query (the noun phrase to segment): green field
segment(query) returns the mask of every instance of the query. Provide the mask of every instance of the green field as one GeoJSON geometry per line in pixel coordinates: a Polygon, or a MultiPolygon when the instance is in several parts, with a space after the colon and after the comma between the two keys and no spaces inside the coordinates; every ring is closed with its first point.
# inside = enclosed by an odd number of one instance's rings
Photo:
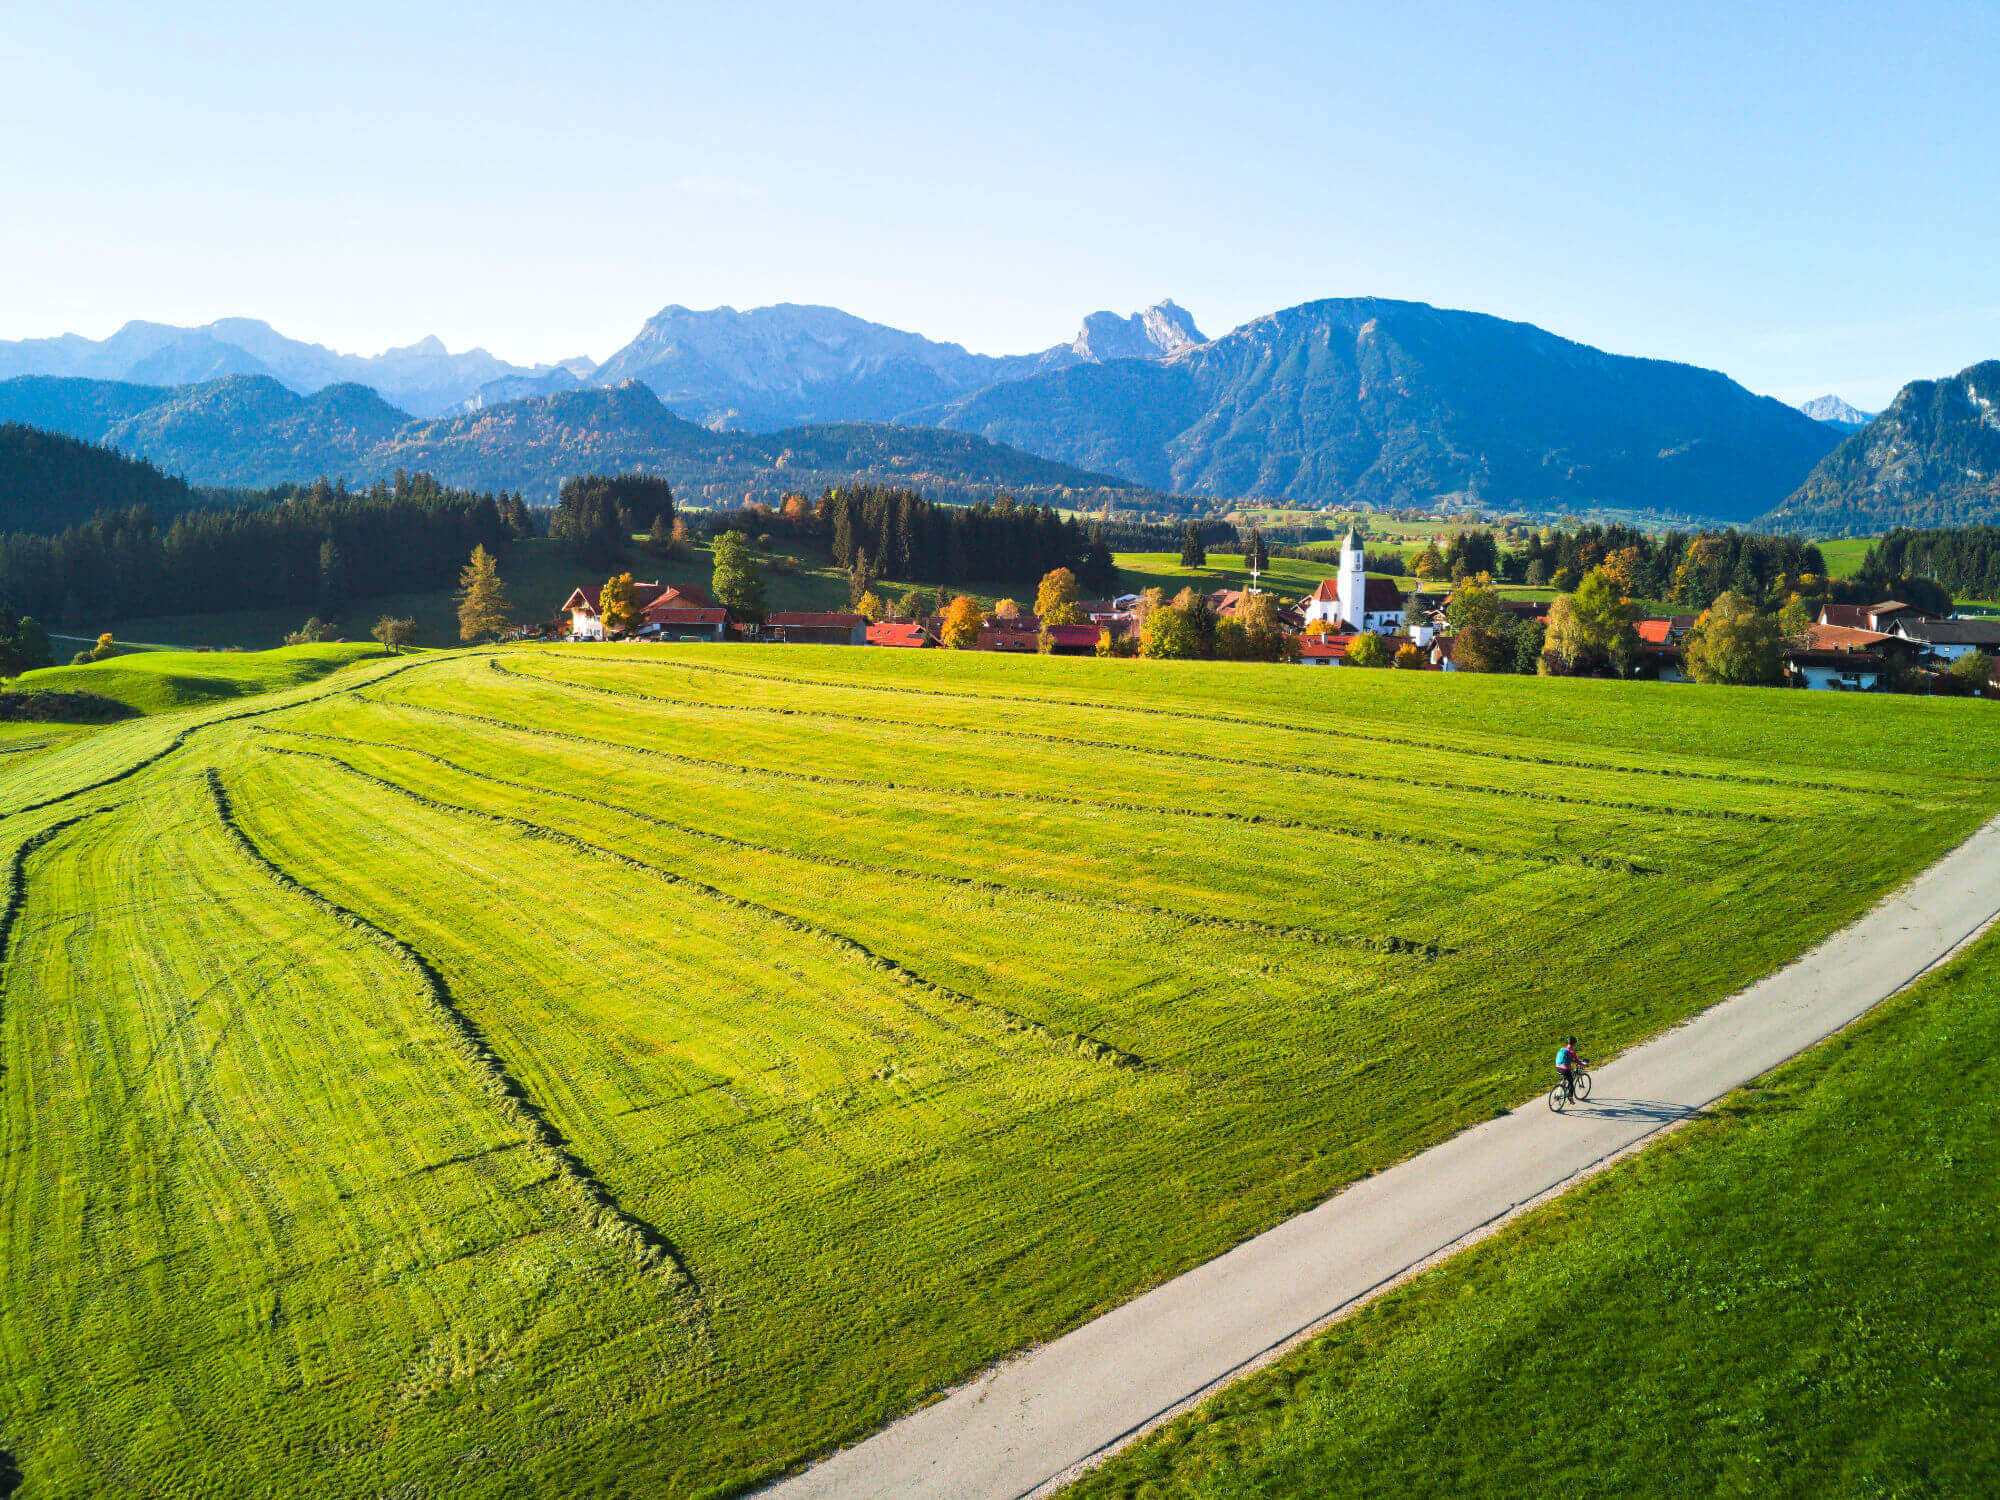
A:
{"type": "Polygon", "coordinates": [[[383,656],[382,648],[370,642],[283,647],[258,652],[191,651],[139,651],[84,665],[49,667],[21,674],[11,685],[19,691],[86,692],[118,700],[151,715],[218,700],[238,698],[303,685],[366,659],[383,656]]]}
{"type": "Polygon", "coordinates": [[[796,647],[522,648],[372,661],[308,686],[108,727],[0,772],[0,852],[11,881],[0,928],[1,1453],[34,1494],[710,1493],[741,1487],[859,1434],[1008,1351],[1056,1332],[1536,1090],[1551,1037],[1575,1027],[1613,1053],[1806,948],[2000,807],[1995,721],[1982,703],[1614,683],[796,647]]]}
{"type": "Polygon", "coordinates": [[[1510,1497],[1530,1493],[1979,1496],[2000,1492],[2000,1320],[1994,1316],[1992,1273],[2000,1258],[2000,934],[1847,1032],[1740,1093],[1668,1140],[1358,1315],[1114,1460],[1068,1493],[1078,1497],[1376,1494],[1510,1497]]]}
{"type": "Polygon", "coordinates": [[[1840,579],[1852,578],[1859,572],[1868,552],[1875,544],[1876,538],[1861,537],[1820,540],[1815,543],[1826,563],[1829,577],[1840,579]]]}

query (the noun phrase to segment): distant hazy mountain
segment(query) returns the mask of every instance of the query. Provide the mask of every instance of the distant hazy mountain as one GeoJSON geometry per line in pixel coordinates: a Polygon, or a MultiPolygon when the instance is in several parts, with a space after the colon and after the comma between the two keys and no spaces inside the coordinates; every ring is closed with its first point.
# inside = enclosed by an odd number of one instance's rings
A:
{"type": "Polygon", "coordinates": [[[433,416],[478,398],[483,388],[501,380],[538,381],[565,370],[570,381],[591,371],[590,361],[567,361],[561,366],[517,367],[478,348],[454,355],[434,336],[372,357],[347,354],[284,337],[260,320],[230,318],[192,329],[132,321],[107,339],[94,341],[75,335],[0,343],[0,379],[20,375],[70,376],[151,385],[181,385],[236,375],[265,375],[302,394],[345,383],[366,385],[403,410],[433,416]]]}
{"type": "Polygon", "coordinates": [[[1949,379],[1913,382],[1903,388],[1888,408],[1836,447],[1768,518],[1771,524],[1822,535],[1868,534],[1897,525],[1936,526],[2000,522],[2000,360],[1973,365],[1949,379]]]}
{"type": "Polygon", "coordinates": [[[1000,382],[1081,363],[1132,357],[1157,359],[1202,340],[1189,315],[1169,301],[1127,320],[1106,312],[1090,315],[1074,342],[1025,356],[987,356],[865,320],[833,308],[787,304],[741,311],[725,307],[700,311],[671,305],[649,320],[636,338],[606,361],[594,378],[598,385],[641,379],[681,416],[715,428],[759,430],[806,422],[887,421],[1000,382]]]}
{"type": "Polygon", "coordinates": [[[869,480],[919,485],[942,499],[976,499],[1004,488],[1023,498],[1131,504],[1132,487],[1123,481],[1009,449],[957,431],[860,424],[810,426],[769,434],[719,433],[677,417],[637,380],[606,389],[573,390],[426,421],[394,409],[367,387],[340,384],[301,396],[267,375],[238,375],[203,384],[164,388],[70,378],[26,377],[0,382],[0,422],[16,421],[117,447],[202,485],[253,488],[325,475],[362,483],[404,469],[429,471],[451,484],[520,491],[534,502],[552,501],[563,478],[591,471],[663,473],[692,501],[712,503],[869,480]]]}
{"type": "Polygon", "coordinates": [[[1861,411],[1836,395],[1828,394],[1800,404],[1798,409],[1809,417],[1846,432],[1852,432],[1866,425],[1877,414],[1861,411]]]}
{"type": "Polygon", "coordinates": [[[1771,507],[1838,441],[1838,434],[1775,400],[1754,395],[1718,373],[1660,361],[1610,355],[1519,322],[1383,299],[1336,299],[1292,307],[1160,361],[1076,366],[993,386],[924,414],[928,420],[1163,490],[1299,502],[1425,503],[1443,496],[1490,504],[1572,508],[1600,505],[1727,519],[1745,519],[1771,507]]]}
{"type": "Polygon", "coordinates": [[[0,531],[52,531],[85,519],[101,510],[122,510],[138,504],[171,513],[195,502],[186,484],[162,473],[154,466],[73,437],[13,423],[0,423],[0,531]]]}

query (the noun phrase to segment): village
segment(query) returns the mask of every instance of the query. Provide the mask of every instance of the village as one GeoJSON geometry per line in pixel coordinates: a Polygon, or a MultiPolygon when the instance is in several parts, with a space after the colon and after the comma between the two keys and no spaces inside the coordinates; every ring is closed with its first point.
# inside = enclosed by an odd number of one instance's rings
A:
{"type": "MultiPolygon", "coordinates": [[[[621,580],[631,591],[623,616],[607,624],[602,585],[576,588],[561,605],[555,638],[574,642],[667,641],[817,644],[1107,657],[1140,656],[1148,612],[1173,606],[1157,591],[1093,599],[1075,597],[1075,578],[1061,568],[1044,579],[1047,618],[1004,601],[987,610],[962,597],[942,612],[906,619],[881,611],[768,611],[759,619],[736,619],[697,585],[621,580]]],[[[1406,591],[1392,578],[1368,575],[1363,539],[1350,530],[1341,548],[1337,572],[1301,598],[1282,599],[1252,586],[1212,590],[1200,599],[1215,624],[1266,619],[1282,637],[1273,658],[1309,667],[1356,666],[1444,672],[1495,669],[1469,663],[1451,605],[1464,584],[1406,591]]],[[[1967,691],[1965,667],[1985,666],[1968,690],[2000,696],[2000,618],[1947,616],[1901,600],[1887,599],[1870,604],[1823,603],[1813,618],[1795,622],[1774,648],[1783,684],[1816,691],[1967,691]]],[[[1635,617],[1609,674],[1668,683],[1692,682],[1688,642],[1702,614],[1635,617]]],[[[1557,600],[1495,597],[1486,606],[1513,623],[1548,622],[1557,600]]]]}

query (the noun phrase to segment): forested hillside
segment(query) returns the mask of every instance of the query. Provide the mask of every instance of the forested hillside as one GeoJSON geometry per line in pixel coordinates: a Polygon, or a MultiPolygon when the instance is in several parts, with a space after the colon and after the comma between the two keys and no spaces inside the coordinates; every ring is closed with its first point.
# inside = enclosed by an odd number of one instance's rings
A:
{"type": "Polygon", "coordinates": [[[1843,442],[1816,467],[1796,491],[1764,519],[1772,526],[1824,535],[1866,535],[1894,526],[1947,527],[2000,520],[2000,361],[1986,361],[1945,380],[1913,382],[1903,388],[1889,408],[1843,442]]]}
{"type": "Polygon", "coordinates": [[[514,537],[531,533],[529,518],[518,497],[453,490],[423,474],[355,493],[325,482],[280,492],[240,507],[185,510],[169,520],[141,507],[104,513],[55,535],[0,535],[0,605],[68,627],[84,621],[292,605],[331,619],[350,598],[449,586],[475,545],[500,555],[514,537]]]}
{"type": "Polygon", "coordinates": [[[78,522],[101,510],[145,506],[164,513],[188,507],[195,499],[187,485],[150,464],[71,437],[14,422],[0,423],[0,531],[47,531],[78,522]]]}
{"type": "Polygon", "coordinates": [[[1604,353],[1525,324],[1414,303],[1371,298],[1324,300],[1270,315],[1162,362],[1081,366],[992,387],[928,415],[942,424],[1164,490],[1210,495],[1280,498],[1297,503],[1365,502],[1388,508],[1458,496],[1468,503],[1543,508],[1619,507],[1731,522],[1756,516],[1787,494],[1840,438],[1837,432],[1712,370],[1604,353]]]}
{"type": "Polygon", "coordinates": [[[200,385],[160,388],[77,379],[23,377],[0,383],[0,420],[25,421],[146,456],[200,484],[258,489],[326,473],[360,483],[424,469],[450,485],[520,492],[536,503],[554,502],[563,478],[585,472],[650,472],[663,476],[692,505],[733,503],[831,484],[870,482],[919,483],[940,499],[971,502],[1003,491],[1072,508],[1164,506],[1166,497],[1142,495],[1125,481],[940,429],[859,424],[814,426],[768,434],[716,432],[678,417],[636,379],[608,389],[576,390],[491,406],[426,423],[390,406],[365,387],[339,384],[301,397],[266,376],[237,376],[200,385]]]}

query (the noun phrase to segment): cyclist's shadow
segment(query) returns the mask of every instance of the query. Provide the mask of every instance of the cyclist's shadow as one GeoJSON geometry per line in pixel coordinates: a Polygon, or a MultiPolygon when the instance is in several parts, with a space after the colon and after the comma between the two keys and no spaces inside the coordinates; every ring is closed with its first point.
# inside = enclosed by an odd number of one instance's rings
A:
{"type": "Polygon", "coordinates": [[[1662,1124],[1688,1119],[1700,1112],[1700,1107],[1664,1101],[1618,1098],[1599,1095],[1570,1107],[1582,1116],[1629,1120],[1640,1120],[1662,1124]]]}

